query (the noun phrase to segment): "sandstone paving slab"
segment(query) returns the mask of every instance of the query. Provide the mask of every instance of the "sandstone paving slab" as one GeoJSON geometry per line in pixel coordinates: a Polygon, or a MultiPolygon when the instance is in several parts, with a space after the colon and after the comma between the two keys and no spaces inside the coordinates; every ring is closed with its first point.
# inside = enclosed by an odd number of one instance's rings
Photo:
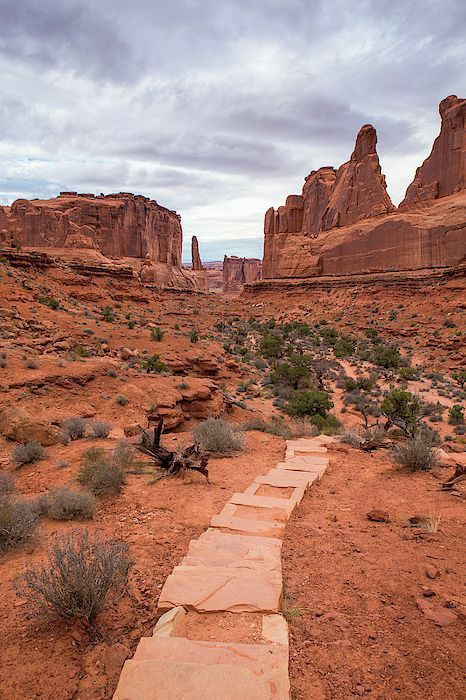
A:
{"type": "Polygon", "coordinates": [[[285,522],[278,522],[246,518],[222,513],[214,516],[211,521],[211,526],[224,529],[268,537],[274,537],[281,536],[284,530],[285,522]]]}
{"type": "Polygon", "coordinates": [[[313,482],[313,475],[304,472],[292,471],[285,471],[277,469],[272,469],[267,474],[256,477],[255,482],[262,485],[274,486],[278,488],[285,488],[290,487],[306,489],[309,484],[313,482]]]}
{"type": "Polygon", "coordinates": [[[286,440],[286,449],[303,452],[308,451],[326,452],[327,448],[317,439],[309,439],[301,438],[303,439],[291,440],[286,440]]]}
{"type": "Polygon", "coordinates": [[[239,493],[235,493],[230,499],[230,503],[237,505],[268,509],[273,508],[279,508],[285,510],[288,516],[290,516],[297,503],[290,499],[283,499],[264,496],[251,495],[239,493]]]}
{"type": "Polygon", "coordinates": [[[319,465],[328,466],[329,462],[329,459],[325,457],[313,455],[306,456],[302,456],[289,458],[285,459],[286,464],[298,464],[319,465]]]}
{"type": "Polygon", "coordinates": [[[239,700],[246,698],[253,700],[284,700],[289,698],[288,660],[287,648],[279,645],[256,645],[215,642],[201,642],[178,638],[143,638],[138,647],[134,659],[126,662],[113,700],[239,700]]]}
{"type": "Polygon", "coordinates": [[[175,568],[166,580],[158,602],[159,609],[164,610],[178,606],[203,612],[223,611],[238,612],[277,612],[280,605],[282,586],[281,571],[254,570],[242,568],[188,566],[182,565],[175,568]]]}
{"type": "Polygon", "coordinates": [[[190,542],[187,555],[182,560],[182,565],[195,566],[205,566],[225,568],[231,567],[281,572],[281,550],[282,544],[281,540],[274,538],[249,536],[222,532],[221,530],[210,528],[197,539],[190,542]]]}
{"type": "Polygon", "coordinates": [[[276,469],[279,471],[287,470],[293,472],[309,473],[310,475],[314,474],[320,476],[324,473],[327,465],[317,464],[311,464],[304,462],[281,462],[276,465],[276,469]]]}
{"type": "Polygon", "coordinates": [[[275,614],[271,615],[264,615],[262,619],[262,637],[264,641],[287,646],[289,642],[288,635],[288,626],[287,622],[283,616],[279,614],[275,614]]]}

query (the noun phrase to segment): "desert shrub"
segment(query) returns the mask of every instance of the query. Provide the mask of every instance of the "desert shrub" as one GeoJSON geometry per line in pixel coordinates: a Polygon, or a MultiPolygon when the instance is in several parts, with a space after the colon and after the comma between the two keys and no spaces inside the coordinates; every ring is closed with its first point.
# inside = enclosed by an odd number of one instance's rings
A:
{"type": "Polygon", "coordinates": [[[116,401],[119,405],[123,406],[127,405],[128,401],[128,399],[126,396],[122,395],[117,395],[116,400],[116,401]]]}
{"type": "Polygon", "coordinates": [[[110,425],[104,422],[100,422],[96,421],[91,426],[93,436],[97,438],[106,438],[109,434],[111,427],[110,425]]]}
{"type": "Polygon", "coordinates": [[[38,363],[34,360],[29,358],[25,360],[25,367],[29,369],[37,369],[38,367],[38,363]]]}
{"type": "Polygon", "coordinates": [[[47,296],[39,295],[37,301],[38,299],[38,302],[49,307],[50,308],[55,310],[59,309],[60,305],[59,301],[55,299],[52,297],[47,296]]]}
{"type": "Polygon", "coordinates": [[[311,375],[311,370],[309,366],[305,364],[285,363],[281,363],[272,371],[270,377],[273,384],[278,385],[284,385],[295,390],[309,386],[309,379],[311,375]]]}
{"type": "Polygon", "coordinates": [[[334,343],[333,348],[335,357],[342,359],[343,358],[353,355],[356,348],[356,340],[351,336],[347,335],[343,335],[334,343]]]}
{"type": "Polygon", "coordinates": [[[461,370],[457,371],[452,374],[452,378],[456,381],[461,388],[465,388],[464,387],[466,383],[466,370],[461,370]]]}
{"type": "Polygon", "coordinates": [[[419,398],[408,391],[395,388],[386,393],[381,405],[381,409],[383,414],[387,419],[389,423],[401,428],[407,436],[412,437],[417,429],[420,418],[421,406],[421,402],[419,398]]]}
{"type": "Polygon", "coordinates": [[[124,440],[120,440],[117,444],[113,451],[112,455],[112,459],[115,464],[119,466],[123,469],[129,468],[132,464],[134,460],[135,456],[135,449],[128,441],[124,440]]]}
{"type": "Polygon", "coordinates": [[[459,405],[453,405],[449,410],[449,417],[448,422],[452,425],[460,425],[465,422],[464,413],[464,409],[459,405]]]}
{"type": "Polygon", "coordinates": [[[0,473],[0,498],[6,494],[11,494],[16,492],[16,487],[13,475],[9,472],[1,470],[0,473]]]}
{"type": "Polygon", "coordinates": [[[199,333],[197,330],[193,330],[190,334],[189,338],[191,343],[193,343],[193,344],[198,342],[200,338],[199,333]]]}
{"type": "Polygon", "coordinates": [[[59,469],[64,469],[70,467],[70,461],[65,459],[61,459],[56,462],[56,468],[59,469]]]}
{"type": "Polygon", "coordinates": [[[293,433],[291,429],[283,419],[278,419],[274,418],[269,421],[257,418],[255,418],[240,425],[241,430],[246,431],[255,430],[282,437],[285,439],[291,438],[293,433]]]}
{"type": "Polygon", "coordinates": [[[84,530],[79,532],[73,531],[57,536],[50,548],[46,560],[38,565],[28,567],[16,582],[16,587],[20,595],[46,611],[56,616],[66,618],[81,618],[92,624],[103,609],[109,594],[121,592],[126,585],[130,568],[132,563],[128,555],[127,545],[121,542],[99,538],[90,539],[88,532],[84,530]]]}
{"type": "Polygon", "coordinates": [[[7,360],[6,356],[4,357],[0,357],[0,368],[6,368],[7,366],[7,360]]]}
{"type": "Polygon", "coordinates": [[[25,464],[33,463],[41,459],[45,456],[45,451],[41,444],[35,441],[33,441],[16,446],[13,450],[11,456],[11,460],[16,467],[19,467],[25,464]]]}
{"type": "Polygon", "coordinates": [[[21,499],[12,498],[7,494],[0,498],[0,554],[10,549],[14,549],[23,545],[33,535],[38,523],[38,515],[33,506],[29,503],[21,499]]]}
{"type": "Polygon", "coordinates": [[[144,360],[141,363],[142,368],[146,370],[149,373],[160,373],[167,370],[167,367],[158,354],[153,355],[148,357],[144,360]]]}
{"type": "Polygon", "coordinates": [[[379,366],[388,369],[392,368],[397,369],[402,363],[402,358],[398,349],[396,346],[377,344],[374,348],[372,355],[372,361],[379,366]]]}
{"type": "Polygon", "coordinates": [[[268,334],[263,337],[259,345],[259,351],[262,356],[268,359],[278,359],[284,355],[286,351],[285,343],[282,337],[276,334],[268,334]]]}
{"type": "Polygon", "coordinates": [[[110,323],[115,321],[116,319],[116,315],[114,311],[109,306],[105,306],[102,310],[102,320],[103,320],[110,323]]]}
{"type": "Polygon", "coordinates": [[[150,336],[153,341],[157,341],[158,342],[162,340],[165,334],[165,332],[162,328],[158,327],[156,327],[151,329],[150,336]]]}
{"type": "Polygon", "coordinates": [[[417,371],[416,369],[412,367],[407,366],[405,367],[401,367],[399,370],[398,374],[401,379],[406,381],[415,380],[417,377],[417,371]]]}
{"type": "Polygon", "coordinates": [[[201,449],[213,454],[222,455],[230,455],[242,451],[244,444],[244,439],[241,433],[236,432],[233,427],[222,418],[208,418],[197,425],[193,430],[193,435],[196,443],[200,445],[201,449]]]}
{"type": "Polygon", "coordinates": [[[316,427],[318,431],[324,434],[331,435],[335,434],[340,432],[342,425],[340,421],[333,415],[329,414],[323,416],[320,414],[315,414],[310,416],[308,420],[316,427]]]}
{"type": "Polygon", "coordinates": [[[423,432],[419,433],[393,448],[392,452],[395,462],[414,471],[425,470],[431,469],[437,462],[436,452],[434,446],[431,436],[423,432]]]}
{"type": "Polygon", "coordinates": [[[106,373],[107,375],[113,378],[114,378],[118,377],[118,373],[116,369],[114,368],[109,368],[106,373]]]}
{"type": "Polygon", "coordinates": [[[72,491],[65,487],[58,487],[39,497],[37,505],[40,513],[52,519],[63,521],[91,519],[95,513],[96,505],[96,501],[95,496],[91,493],[79,491],[72,491]]]}
{"type": "Polygon", "coordinates": [[[125,476],[123,468],[113,460],[110,454],[101,448],[91,448],[83,452],[82,457],[82,463],[78,473],[78,482],[96,495],[115,494],[120,493],[125,482],[125,476]]]}
{"type": "Polygon", "coordinates": [[[86,426],[84,419],[78,416],[70,418],[63,422],[63,426],[67,432],[71,440],[77,440],[82,438],[85,436],[86,426]]]}
{"type": "Polygon", "coordinates": [[[343,431],[341,438],[341,442],[349,445],[353,447],[360,447],[362,443],[362,438],[356,430],[351,429],[347,429],[343,431]]]}
{"type": "Polygon", "coordinates": [[[296,417],[314,416],[319,415],[324,418],[329,410],[333,407],[333,403],[326,392],[319,390],[313,390],[309,391],[295,391],[285,407],[285,411],[290,415],[296,417]]]}
{"type": "Polygon", "coordinates": [[[365,391],[367,392],[372,390],[374,383],[372,379],[365,377],[367,378],[361,378],[355,379],[349,378],[344,380],[343,387],[345,392],[365,391]]]}

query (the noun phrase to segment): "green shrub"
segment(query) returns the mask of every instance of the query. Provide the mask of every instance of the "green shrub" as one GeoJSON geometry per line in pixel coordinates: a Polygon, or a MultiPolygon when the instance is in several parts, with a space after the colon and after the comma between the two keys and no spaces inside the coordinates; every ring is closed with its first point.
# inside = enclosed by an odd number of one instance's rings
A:
{"type": "Polygon", "coordinates": [[[408,391],[395,388],[386,393],[381,405],[381,409],[383,414],[387,419],[389,423],[401,428],[407,436],[413,437],[420,419],[421,407],[421,402],[419,398],[408,391]]]}
{"type": "Polygon", "coordinates": [[[244,439],[242,435],[234,430],[234,428],[222,418],[208,418],[197,425],[193,430],[193,435],[196,442],[204,451],[221,456],[227,456],[242,451],[244,447],[244,439]]]}
{"type": "Polygon", "coordinates": [[[273,419],[269,421],[266,421],[262,419],[256,418],[241,424],[241,430],[246,431],[257,430],[265,433],[282,437],[285,439],[291,439],[293,432],[283,419],[273,419]]]}
{"type": "Polygon", "coordinates": [[[196,343],[198,342],[200,338],[199,333],[197,330],[193,330],[190,334],[189,338],[191,343],[195,344],[196,343]]]}
{"type": "Polygon", "coordinates": [[[50,308],[55,310],[59,309],[60,305],[59,301],[51,297],[47,296],[39,295],[38,298],[38,302],[49,307],[50,308]]]}
{"type": "Polygon", "coordinates": [[[35,441],[31,441],[31,442],[19,445],[14,448],[11,455],[11,460],[16,467],[19,467],[25,464],[33,463],[45,457],[45,451],[41,444],[35,441]]]}
{"type": "Polygon", "coordinates": [[[126,544],[113,540],[106,540],[96,537],[91,541],[87,530],[76,532],[72,531],[56,537],[48,553],[47,559],[40,564],[28,567],[20,578],[16,579],[16,588],[20,595],[46,611],[56,616],[66,618],[80,618],[92,625],[104,606],[110,593],[120,593],[125,588],[132,563],[128,555],[128,548],[126,544]]]}
{"type": "Polygon", "coordinates": [[[157,353],[153,355],[148,357],[144,360],[141,363],[142,368],[146,370],[149,373],[159,373],[167,371],[167,367],[161,359],[160,361],[160,357],[157,353]]]}
{"type": "Polygon", "coordinates": [[[452,425],[459,425],[465,423],[464,410],[460,405],[453,405],[449,410],[449,417],[448,422],[452,425]]]}
{"type": "Polygon", "coordinates": [[[150,333],[152,341],[160,342],[163,338],[165,334],[165,332],[162,328],[158,327],[154,327],[156,328],[152,328],[150,333]]]}
{"type": "Polygon", "coordinates": [[[317,428],[320,433],[331,435],[338,433],[341,429],[342,425],[341,423],[334,415],[328,414],[325,416],[318,414],[316,414],[309,417],[309,421],[317,428]]]}
{"type": "Polygon", "coordinates": [[[379,344],[375,346],[372,355],[372,361],[379,366],[388,369],[392,368],[397,369],[402,363],[402,358],[398,349],[396,346],[379,344]]]}
{"type": "Polygon", "coordinates": [[[284,355],[286,350],[284,341],[282,337],[278,335],[274,334],[267,334],[261,341],[259,345],[259,351],[262,356],[268,359],[278,359],[284,355]]]}
{"type": "Polygon", "coordinates": [[[116,494],[120,493],[125,482],[125,474],[123,468],[112,459],[111,455],[101,448],[91,448],[82,453],[82,463],[78,473],[78,482],[96,495],[116,494]]]}
{"type": "Polygon", "coordinates": [[[304,364],[298,365],[300,364],[281,363],[271,373],[270,377],[273,384],[283,384],[294,389],[305,388],[309,383],[309,379],[311,375],[311,368],[304,364]]]}
{"type": "Polygon", "coordinates": [[[295,391],[285,407],[285,411],[290,415],[296,417],[302,417],[320,415],[325,418],[329,410],[333,407],[333,403],[326,392],[319,390],[313,390],[309,391],[295,391]]]}
{"type": "Polygon", "coordinates": [[[399,370],[398,374],[401,379],[406,381],[415,380],[417,377],[417,371],[416,369],[412,367],[407,366],[405,367],[401,367],[399,370]]]}
{"type": "Polygon", "coordinates": [[[54,520],[64,521],[77,520],[84,520],[93,518],[96,508],[96,501],[95,496],[91,493],[79,491],[72,491],[65,487],[58,487],[39,497],[38,502],[38,507],[41,513],[54,520]]]}
{"type": "Polygon", "coordinates": [[[0,498],[0,554],[10,550],[21,546],[31,538],[35,531],[38,523],[38,515],[32,505],[28,502],[21,499],[10,498],[8,494],[0,498]]]}
{"type": "Polygon", "coordinates": [[[334,343],[333,348],[335,357],[342,359],[343,358],[353,355],[356,348],[356,340],[351,336],[347,335],[343,335],[334,343]]]}
{"type": "Polygon", "coordinates": [[[118,395],[116,398],[116,401],[119,405],[124,406],[128,404],[128,400],[126,396],[122,395],[118,395]]]}
{"type": "Polygon", "coordinates": [[[109,306],[105,306],[102,310],[102,320],[103,320],[110,323],[114,322],[116,318],[116,315],[114,311],[109,306]]]}

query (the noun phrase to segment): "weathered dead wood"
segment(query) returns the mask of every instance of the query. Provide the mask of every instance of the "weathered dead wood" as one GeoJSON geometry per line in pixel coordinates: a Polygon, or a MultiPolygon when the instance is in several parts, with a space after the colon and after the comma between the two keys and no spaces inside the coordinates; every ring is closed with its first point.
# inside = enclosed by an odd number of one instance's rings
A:
{"type": "Polygon", "coordinates": [[[194,444],[186,448],[180,452],[175,451],[171,451],[160,445],[161,436],[163,431],[163,419],[159,419],[154,429],[153,437],[145,430],[139,426],[141,433],[141,441],[136,447],[139,451],[149,457],[162,472],[159,478],[178,475],[188,470],[196,471],[204,475],[210,484],[207,463],[208,465],[208,456],[200,451],[199,446],[194,444]]]}

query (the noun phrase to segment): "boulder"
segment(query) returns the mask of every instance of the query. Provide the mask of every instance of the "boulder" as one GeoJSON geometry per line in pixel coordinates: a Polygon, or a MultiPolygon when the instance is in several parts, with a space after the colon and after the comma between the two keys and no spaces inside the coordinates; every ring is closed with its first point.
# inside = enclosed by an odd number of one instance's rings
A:
{"type": "Polygon", "coordinates": [[[58,443],[60,433],[58,429],[44,422],[34,420],[27,412],[22,409],[14,407],[6,407],[0,413],[0,434],[9,439],[20,443],[37,442],[44,446],[50,446],[58,443]]]}

